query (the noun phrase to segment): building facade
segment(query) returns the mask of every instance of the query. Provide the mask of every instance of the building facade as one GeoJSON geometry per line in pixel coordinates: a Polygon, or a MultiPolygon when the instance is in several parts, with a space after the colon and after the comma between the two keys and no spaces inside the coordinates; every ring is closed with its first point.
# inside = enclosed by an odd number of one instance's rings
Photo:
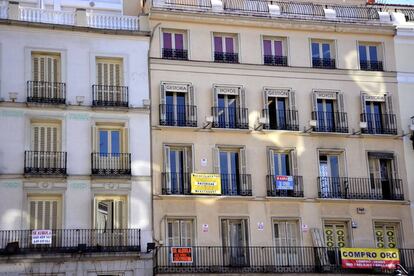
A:
{"type": "Polygon", "coordinates": [[[84,7],[84,1],[34,3],[21,1],[21,3],[10,2],[1,7],[3,19],[0,19],[0,127],[1,131],[0,186],[0,274],[15,275],[152,275],[152,257],[146,247],[152,241],[150,147],[148,67],[149,33],[140,25],[138,12],[125,11],[122,2],[97,1],[94,5],[84,7]]]}
{"type": "MultiPolygon", "coordinates": [[[[225,1],[155,0],[147,3],[153,39],[150,54],[154,207],[154,239],[160,246],[154,260],[156,273],[212,272],[313,272],[340,269],[339,247],[376,248],[412,248],[413,225],[410,207],[411,189],[408,180],[403,133],[407,119],[401,120],[400,100],[394,32],[395,28],[388,12],[375,7],[343,6],[341,1],[321,4],[229,0],[225,1]],[[211,191],[194,189],[194,173],[207,177],[220,176],[221,187],[218,195],[205,195],[211,191]],[[189,247],[194,251],[193,264],[177,266],[171,258],[171,247],[189,247]],[[325,251],[318,252],[314,247],[323,247],[325,251]]],[[[402,253],[402,263],[409,254],[402,253]]],[[[405,109],[412,109],[407,100],[405,109]]]]}

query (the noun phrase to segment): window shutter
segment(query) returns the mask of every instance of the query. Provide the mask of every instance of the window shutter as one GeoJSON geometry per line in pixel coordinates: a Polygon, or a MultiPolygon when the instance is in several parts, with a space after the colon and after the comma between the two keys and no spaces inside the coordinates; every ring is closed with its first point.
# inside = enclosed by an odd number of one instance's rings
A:
{"type": "Polygon", "coordinates": [[[388,95],[387,93],[385,97],[386,103],[386,109],[388,114],[393,114],[393,107],[392,98],[392,94],[388,93],[388,95]]]}
{"type": "Polygon", "coordinates": [[[114,200],[113,205],[114,203],[114,208],[113,212],[114,216],[113,221],[113,225],[114,229],[122,229],[125,227],[124,222],[126,221],[124,217],[124,201],[120,200],[114,200]]]}
{"type": "Polygon", "coordinates": [[[92,152],[98,152],[99,150],[97,136],[97,129],[95,125],[92,125],[91,128],[91,134],[92,152]]]}
{"type": "Polygon", "coordinates": [[[164,170],[166,173],[170,173],[171,172],[170,161],[170,147],[165,145],[164,148],[164,170]]]}
{"type": "Polygon", "coordinates": [[[361,113],[366,113],[366,93],[361,93],[361,113]]]}
{"type": "Polygon", "coordinates": [[[117,59],[115,58],[111,59],[97,58],[96,63],[96,76],[98,85],[108,85],[121,86],[123,83],[123,73],[122,71],[123,63],[121,59],[117,59]]]}
{"type": "Polygon", "coordinates": [[[179,220],[175,220],[171,222],[170,222],[172,227],[171,228],[172,231],[170,235],[172,243],[171,246],[181,246],[180,241],[180,222],[179,220]]]}
{"type": "Polygon", "coordinates": [[[122,144],[121,152],[123,149],[123,153],[129,153],[129,128],[127,127],[123,127],[122,130],[123,130],[122,133],[122,144]]]}
{"type": "MultiPolygon", "coordinates": [[[[162,83],[160,85],[160,103],[161,105],[165,105],[166,103],[166,94],[165,85],[166,84],[162,83]]],[[[160,119],[161,121],[165,121],[166,119],[166,112],[167,108],[165,106],[164,108],[160,106],[160,119]]]]}
{"type": "Polygon", "coordinates": [[[296,110],[296,100],[295,91],[289,90],[288,94],[289,110],[290,121],[292,124],[296,124],[300,123],[298,121],[296,110]]]}
{"type": "Polygon", "coordinates": [[[36,212],[37,202],[35,201],[30,201],[29,204],[29,212],[30,216],[29,220],[30,224],[30,229],[36,229],[36,212]]]}
{"type": "Polygon", "coordinates": [[[32,126],[32,141],[31,146],[32,144],[32,150],[35,151],[39,151],[39,140],[40,142],[39,135],[39,127],[35,126],[32,126]]]}
{"type": "Polygon", "coordinates": [[[214,166],[213,170],[215,174],[220,174],[220,152],[219,148],[215,147],[213,149],[213,160],[214,166]]]}
{"type": "Polygon", "coordinates": [[[267,89],[264,89],[263,92],[263,107],[264,109],[268,109],[269,107],[269,100],[268,93],[267,89]]]}
{"type": "Polygon", "coordinates": [[[187,116],[191,121],[196,122],[197,115],[196,112],[198,112],[191,107],[195,105],[194,93],[194,89],[193,85],[188,85],[187,100],[187,104],[190,107],[186,108],[187,112],[189,112],[188,116],[187,116]]]}
{"type": "Polygon", "coordinates": [[[39,72],[40,62],[38,57],[32,57],[32,80],[36,81],[40,80],[39,72]]]}
{"type": "Polygon", "coordinates": [[[313,111],[318,111],[317,108],[317,96],[315,92],[312,92],[311,97],[312,95],[312,103],[313,111]]]}
{"type": "Polygon", "coordinates": [[[268,165],[269,175],[274,175],[275,170],[274,167],[274,151],[273,149],[269,149],[268,152],[268,165]]]}
{"type": "MultiPolygon", "coordinates": [[[[244,88],[240,88],[239,90],[240,106],[238,107],[242,108],[246,108],[245,90],[244,88]]],[[[246,112],[241,111],[240,115],[240,119],[241,123],[246,124],[248,123],[248,114],[244,113],[246,112]]]]}
{"type": "Polygon", "coordinates": [[[98,221],[98,199],[96,198],[94,198],[92,203],[93,205],[93,212],[92,216],[93,222],[93,227],[96,229],[100,229],[100,223],[98,221]]]}
{"type": "Polygon", "coordinates": [[[30,229],[55,229],[59,228],[58,221],[58,212],[59,208],[58,204],[59,204],[57,200],[33,200],[29,200],[30,225],[30,229]]]}
{"type": "Polygon", "coordinates": [[[287,241],[287,245],[290,246],[294,246],[298,245],[298,234],[297,223],[293,221],[289,221],[287,222],[286,223],[286,227],[287,241]]]}
{"type": "MultiPolygon", "coordinates": [[[[217,87],[213,87],[213,107],[217,108],[218,106],[218,93],[219,95],[217,87]]],[[[217,110],[216,112],[212,112],[212,114],[214,117],[214,122],[218,122],[218,119],[219,113],[217,110]]]]}
{"type": "Polygon", "coordinates": [[[193,229],[193,224],[191,220],[182,220],[181,223],[181,245],[184,246],[190,246],[192,245],[193,229]]]}
{"type": "MultiPolygon", "coordinates": [[[[344,104],[345,106],[344,100],[344,96],[342,92],[338,92],[337,94],[338,110],[340,112],[345,112],[345,111],[344,104]]],[[[342,118],[341,116],[340,118],[342,118]]]]}
{"type": "Polygon", "coordinates": [[[183,149],[184,167],[184,173],[191,173],[192,171],[192,152],[190,147],[184,147],[183,149]]]}
{"type": "Polygon", "coordinates": [[[104,84],[103,75],[103,63],[100,62],[96,62],[96,71],[97,85],[102,85],[104,84]]]}
{"type": "Polygon", "coordinates": [[[240,166],[240,170],[241,174],[247,174],[246,157],[247,159],[246,154],[246,150],[243,148],[242,147],[239,151],[240,166]]]}
{"type": "Polygon", "coordinates": [[[290,153],[292,167],[292,171],[294,176],[298,176],[299,175],[298,170],[298,161],[297,154],[295,150],[292,150],[290,153]]]}
{"type": "Polygon", "coordinates": [[[221,225],[222,223],[222,236],[223,246],[226,247],[230,246],[229,235],[230,237],[229,228],[229,223],[227,219],[223,219],[221,225]]]}

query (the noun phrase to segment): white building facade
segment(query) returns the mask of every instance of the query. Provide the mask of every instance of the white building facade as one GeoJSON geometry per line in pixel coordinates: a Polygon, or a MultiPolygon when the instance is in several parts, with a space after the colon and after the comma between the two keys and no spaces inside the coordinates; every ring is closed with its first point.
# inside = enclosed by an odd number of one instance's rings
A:
{"type": "MultiPolygon", "coordinates": [[[[151,199],[148,64],[149,34],[139,27],[139,16],[124,16],[121,4],[97,11],[54,6],[32,7],[28,4],[9,3],[3,10],[0,28],[0,237],[0,274],[23,275],[148,275],[152,273],[151,253],[147,253],[147,243],[152,242],[151,199]]],[[[97,8],[109,5],[96,3],[97,8]]]]}

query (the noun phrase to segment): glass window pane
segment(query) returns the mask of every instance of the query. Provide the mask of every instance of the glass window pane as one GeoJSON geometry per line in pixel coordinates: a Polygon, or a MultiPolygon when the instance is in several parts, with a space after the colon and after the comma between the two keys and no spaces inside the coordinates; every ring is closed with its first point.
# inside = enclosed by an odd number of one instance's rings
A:
{"type": "Polygon", "coordinates": [[[167,49],[171,49],[172,47],[172,38],[171,33],[165,32],[163,34],[163,47],[167,49]]]}
{"type": "Polygon", "coordinates": [[[170,171],[173,173],[177,172],[176,171],[177,163],[177,159],[176,157],[177,155],[175,150],[170,150],[170,171]]]}
{"type": "Polygon", "coordinates": [[[329,156],[330,168],[331,177],[339,177],[339,157],[337,156],[329,156]]]}
{"type": "Polygon", "coordinates": [[[225,95],[221,94],[219,94],[218,97],[218,107],[225,107],[225,95]]]}
{"type": "Polygon", "coordinates": [[[226,48],[226,52],[229,53],[234,53],[234,39],[231,37],[226,37],[225,40],[226,48]]]}
{"type": "Polygon", "coordinates": [[[183,34],[175,34],[175,49],[183,49],[183,34]]]}
{"type": "Polygon", "coordinates": [[[360,45],[359,48],[359,53],[360,61],[366,61],[367,59],[366,46],[362,45],[360,45]]]}
{"type": "Polygon", "coordinates": [[[174,103],[174,93],[172,92],[167,92],[166,95],[166,104],[169,105],[173,105],[174,103]]]}
{"type": "Polygon", "coordinates": [[[377,53],[377,47],[375,46],[369,46],[370,61],[376,61],[378,60],[377,53]]]}
{"type": "Polygon", "coordinates": [[[104,130],[100,130],[99,133],[99,140],[100,138],[99,145],[99,149],[101,154],[104,153],[108,153],[108,131],[104,130]]]}
{"type": "Polygon", "coordinates": [[[220,152],[220,170],[221,174],[228,174],[228,156],[227,152],[220,152]]]}
{"type": "Polygon", "coordinates": [[[320,58],[319,47],[319,43],[313,42],[312,45],[312,58],[320,58]]]}
{"type": "Polygon", "coordinates": [[[232,152],[230,156],[231,156],[231,173],[234,174],[238,174],[239,159],[238,152],[232,152]]]}
{"type": "Polygon", "coordinates": [[[279,154],[276,153],[276,155],[275,153],[273,157],[274,161],[274,175],[279,175],[282,173],[279,170],[279,154]]]}
{"type": "Polygon", "coordinates": [[[214,51],[217,52],[223,52],[222,45],[222,37],[215,36],[214,39],[214,51]]]}
{"type": "Polygon", "coordinates": [[[289,162],[289,155],[287,154],[282,154],[280,155],[281,157],[281,162],[282,168],[281,166],[282,171],[282,175],[290,175],[289,162]]]}
{"type": "Polygon", "coordinates": [[[263,41],[264,55],[272,55],[271,45],[271,41],[269,40],[265,40],[263,41]]]}
{"type": "Polygon", "coordinates": [[[120,131],[112,131],[111,134],[111,152],[114,153],[120,153],[120,131]]]}
{"type": "Polygon", "coordinates": [[[331,57],[330,48],[330,44],[324,43],[322,44],[323,58],[330,59],[331,57]]]}
{"type": "Polygon", "coordinates": [[[276,56],[283,56],[282,41],[274,41],[275,55],[276,56]]]}

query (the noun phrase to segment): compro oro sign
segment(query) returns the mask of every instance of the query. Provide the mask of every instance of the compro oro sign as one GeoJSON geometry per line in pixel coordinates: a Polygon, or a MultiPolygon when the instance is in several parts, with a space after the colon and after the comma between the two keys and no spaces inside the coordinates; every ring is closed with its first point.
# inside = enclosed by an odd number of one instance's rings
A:
{"type": "Polygon", "coordinates": [[[221,182],[220,175],[218,174],[210,174],[196,173],[192,173],[191,176],[191,193],[194,194],[220,195],[221,193],[221,182]]]}
{"type": "Polygon", "coordinates": [[[178,264],[181,263],[192,263],[193,261],[192,251],[192,247],[171,247],[171,262],[174,263],[178,264]]]}
{"type": "Polygon", "coordinates": [[[32,230],[32,243],[33,245],[48,244],[48,245],[52,244],[52,230],[32,230]]]}
{"type": "Polygon", "coordinates": [[[344,268],[349,268],[368,269],[377,267],[380,268],[394,269],[396,265],[400,263],[399,258],[399,253],[398,249],[386,249],[356,248],[341,248],[340,251],[341,252],[342,266],[344,268]]]}

